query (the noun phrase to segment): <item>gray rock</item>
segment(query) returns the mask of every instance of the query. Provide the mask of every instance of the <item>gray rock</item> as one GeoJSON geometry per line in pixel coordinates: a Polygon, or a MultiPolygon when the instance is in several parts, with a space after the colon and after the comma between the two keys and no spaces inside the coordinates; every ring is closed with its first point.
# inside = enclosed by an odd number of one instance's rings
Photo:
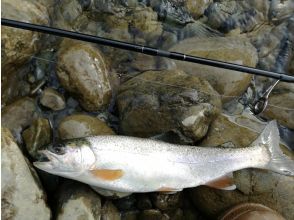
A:
{"type": "Polygon", "coordinates": [[[51,141],[51,129],[48,120],[43,118],[38,118],[37,120],[33,121],[33,122],[29,128],[25,130],[22,134],[28,153],[34,158],[36,158],[38,150],[45,149],[46,145],[48,145],[51,141]]]}
{"type": "Polygon", "coordinates": [[[91,190],[89,186],[76,182],[67,182],[62,185],[59,191],[58,195],[57,206],[58,204],[57,211],[57,220],[88,220],[101,219],[102,211],[101,204],[101,200],[99,196],[92,190],[91,190]]]}
{"type": "Polygon", "coordinates": [[[97,111],[108,106],[111,98],[112,93],[108,74],[108,70],[103,57],[98,49],[91,45],[69,40],[63,40],[58,53],[57,75],[60,81],[61,85],[75,97],[77,97],[82,107],[89,111],[97,111]]]}
{"type": "Polygon", "coordinates": [[[139,219],[144,220],[166,220],[170,219],[168,215],[164,214],[162,214],[159,210],[153,209],[148,209],[150,210],[145,210],[140,213],[139,218],[139,219]]]}
{"type": "Polygon", "coordinates": [[[192,15],[194,19],[197,19],[204,14],[205,9],[214,1],[210,0],[187,0],[183,2],[185,2],[185,6],[190,15],[192,15]]]}
{"type": "Polygon", "coordinates": [[[118,107],[120,115],[120,126],[123,134],[142,137],[149,137],[163,133],[171,130],[175,130],[187,139],[197,140],[201,138],[206,134],[209,124],[217,114],[222,105],[218,95],[209,84],[207,81],[199,79],[198,77],[189,75],[179,70],[167,70],[165,71],[147,71],[129,80],[121,86],[117,97],[118,107]]]}
{"type": "Polygon", "coordinates": [[[115,133],[104,122],[95,117],[84,114],[75,114],[66,117],[62,119],[59,125],[58,130],[59,135],[61,139],[68,139],[84,137],[90,136],[101,135],[114,135],[115,133]]]}
{"type": "Polygon", "coordinates": [[[36,111],[36,107],[33,99],[28,97],[24,97],[3,108],[2,111],[2,116],[1,123],[2,121],[2,126],[8,128],[12,133],[15,138],[19,141],[20,141],[21,137],[21,133],[23,129],[30,125],[37,117],[38,115],[36,111]]]}
{"type": "Polygon", "coordinates": [[[65,108],[65,101],[64,97],[55,90],[51,88],[46,88],[43,92],[41,97],[40,100],[40,101],[42,105],[47,107],[53,110],[58,111],[56,110],[61,110],[65,108]]]}
{"type": "Polygon", "coordinates": [[[49,209],[46,204],[46,197],[42,189],[37,175],[29,163],[25,158],[17,145],[8,129],[2,128],[1,133],[1,171],[2,175],[1,182],[1,219],[10,219],[21,220],[26,219],[37,220],[47,220],[51,219],[51,214],[49,209]]]}
{"type": "MultiPolygon", "coordinates": [[[[239,64],[247,66],[255,67],[258,60],[256,50],[247,39],[238,37],[225,37],[197,38],[191,38],[181,41],[169,50],[191,55],[233,63],[239,64]]],[[[222,101],[226,102],[233,99],[236,96],[240,96],[248,87],[252,78],[251,75],[235,71],[227,70],[214,67],[191,63],[176,61],[176,64],[179,69],[208,81],[222,97],[222,101]]]]}
{"type": "Polygon", "coordinates": [[[193,22],[193,19],[185,7],[185,5],[184,1],[174,0],[151,0],[150,3],[151,7],[157,12],[160,19],[166,22],[174,23],[183,25],[188,23],[193,22]]]}
{"type": "Polygon", "coordinates": [[[274,22],[278,22],[289,17],[293,15],[294,11],[294,1],[292,0],[278,1],[280,0],[272,0],[270,4],[269,15],[270,20],[274,22]]]}

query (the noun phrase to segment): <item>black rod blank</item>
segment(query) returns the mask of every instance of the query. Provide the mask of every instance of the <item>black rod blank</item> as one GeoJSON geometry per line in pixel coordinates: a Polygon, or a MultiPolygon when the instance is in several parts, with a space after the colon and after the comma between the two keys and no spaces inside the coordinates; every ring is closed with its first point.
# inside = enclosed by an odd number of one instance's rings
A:
{"type": "Polygon", "coordinates": [[[189,62],[201,64],[226,69],[252,74],[269,77],[270,78],[278,79],[285,82],[294,82],[294,77],[285,74],[273,72],[240,65],[231,63],[208,59],[184,54],[175,52],[166,51],[150,47],[119,41],[85,34],[77,32],[69,31],[51,27],[40,25],[22,22],[14,20],[1,18],[1,25],[22,29],[33,31],[42,32],[40,33],[50,34],[61,37],[69,38],[82,41],[89,42],[112,47],[120,49],[132,51],[149,55],[155,56],[166,57],[171,59],[189,62]]]}

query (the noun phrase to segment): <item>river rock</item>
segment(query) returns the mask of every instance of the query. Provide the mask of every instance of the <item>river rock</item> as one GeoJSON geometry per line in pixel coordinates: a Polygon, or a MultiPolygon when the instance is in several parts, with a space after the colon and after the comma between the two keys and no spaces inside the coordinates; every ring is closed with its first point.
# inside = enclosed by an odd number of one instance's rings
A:
{"type": "Polygon", "coordinates": [[[102,210],[101,209],[101,200],[99,196],[88,186],[84,184],[78,182],[74,182],[70,181],[71,182],[65,182],[61,187],[58,194],[57,205],[57,220],[88,220],[101,219],[102,210]]]}
{"type": "Polygon", "coordinates": [[[30,155],[35,159],[37,155],[37,151],[45,148],[51,141],[51,129],[48,120],[43,118],[38,118],[37,120],[33,121],[32,125],[22,133],[22,136],[24,140],[26,147],[26,148],[30,155]]]}
{"type": "Polygon", "coordinates": [[[89,111],[97,111],[107,107],[110,101],[112,93],[107,68],[104,59],[98,49],[91,45],[69,40],[64,40],[61,45],[58,54],[57,74],[61,84],[65,89],[78,99],[82,107],[89,111]]]}
{"type": "Polygon", "coordinates": [[[107,126],[104,122],[95,117],[84,114],[75,114],[66,117],[62,119],[59,125],[58,130],[59,136],[63,139],[68,139],[84,137],[90,136],[101,135],[113,135],[115,134],[113,130],[107,126]]]}
{"type": "Polygon", "coordinates": [[[166,220],[170,219],[168,215],[161,213],[161,211],[154,209],[148,209],[150,210],[145,210],[140,213],[139,218],[139,219],[144,220],[166,220]]]}
{"type": "MultiPolygon", "coordinates": [[[[210,38],[191,38],[181,41],[169,50],[191,55],[233,63],[253,67],[255,67],[258,60],[256,50],[247,39],[238,37],[214,37],[210,38]]],[[[223,96],[222,100],[225,102],[231,100],[235,96],[239,96],[246,90],[250,83],[252,76],[244,73],[213,67],[198,64],[179,61],[175,61],[178,68],[183,70],[188,73],[207,80],[218,93],[223,96]]]]}
{"type": "Polygon", "coordinates": [[[49,209],[46,204],[46,196],[43,191],[37,175],[23,155],[18,146],[15,142],[9,130],[5,128],[1,128],[1,171],[2,175],[1,182],[1,219],[9,219],[22,220],[20,219],[44,220],[51,219],[51,214],[49,209]]]}
{"type": "Polygon", "coordinates": [[[218,112],[221,107],[221,102],[218,95],[207,81],[203,80],[179,70],[167,70],[163,71],[147,71],[129,80],[121,85],[117,98],[118,108],[120,115],[120,127],[123,134],[141,137],[149,137],[173,130],[179,133],[184,137],[189,138],[194,140],[198,140],[206,134],[209,125],[218,112]]]}
{"type": "Polygon", "coordinates": [[[28,97],[24,97],[14,102],[7,106],[2,109],[2,116],[1,123],[2,121],[2,126],[8,128],[12,133],[15,138],[19,141],[22,137],[20,135],[24,128],[28,126],[36,119],[38,115],[36,111],[36,107],[33,99],[28,97]]]}
{"type": "Polygon", "coordinates": [[[109,200],[105,202],[102,208],[102,213],[101,220],[119,220],[121,219],[120,214],[117,208],[113,205],[111,201],[110,202],[109,200]]]}
{"type": "Polygon", "coordinates": [[[55,111],[61,110],[65,108],[65,100],[63,96],[55,90],[51,88],[45,88],[40,99],[40,103],[44,106],[49,108],[55,111]]]}
{"type": "MultiPolygon", "coordinates": [[[[8,27],[2,27],[1,47],[2,53],[2,64],[3,72],[7,74],[12,74],[8,71],[11,67],[20,66],[30,59],[30,56],[34,54],[38,50],[39,46],[37,43],[40,38],[40,34],[38,32],[26,31],[19,29],[8,27]]],[[[11,19],[44,25],[49,25],[49,19],[47,9],[41,4],[37,1],[23,0],[4,0],[2,3],[2,9],[1,13],[3,18],[11,19]]]]}
{"type": "Polygon", "coordinates": [[[185,2],[185,6],[188,12],[192,15],[194,19],[197,19],[204,14],[205,9],[214,1],[210,0],[187,0],[183,2],[185,2]]]}
{"type": "Polygon", "coordinates": [[[183,200],[183,193],[181,192],[177,192],[179,193],[172,194],[168,195],[170,194],[154,193],[151,196],[151,198],[152,202],[156,208],[157,208],[164,211],[169,210],[176,209],[182,206],[183,200]]]}
{"type": "Polygon", "coordinates": [[[275,119],[281,124],[291,129],[294,129],[294,85],[290,83],[288,83],[280,82],[275,88],[272,92],[269,97],[269,101],[268,105],[263,114],[263,116],[269,119],[275,119]]]}
{"type": "MultiPolygon", "coordinates": [[[[258,169],[245,169],[234,172],[234,181],[238,190],[226,191],[214,189],[204,186],[200,186],[189,190],[190,194],[195,206],[210,218],[215,218],[231,206],[244,202],[254,202],[263,204],[272,208],[283,214],[288,219],[293,219],[293,201],[294,203],[293,194],[294,179],[293,177],[281,175],[270,171],[258,169]]],[[[209,146],[215,146],[220,145],[224,147],[246,147],[256,139],[262,129],[261,128],[263,123],[258,124],[257,120],[250,119],[245,116],[229,116],[222,114],[217,117],[212,123],[207,134],[207,135],[199,145],[204,147],[209,146]]],[[[290,151],[283,148],[282,149],[286,154],[291,155],[290,151]]]]}

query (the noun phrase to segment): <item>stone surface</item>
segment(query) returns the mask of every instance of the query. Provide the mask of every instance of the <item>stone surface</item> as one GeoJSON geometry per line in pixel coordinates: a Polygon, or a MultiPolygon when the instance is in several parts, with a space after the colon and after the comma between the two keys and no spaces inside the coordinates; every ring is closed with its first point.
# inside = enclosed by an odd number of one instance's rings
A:
{"type": "MultiPolygon", "coordinates": [[[[41,34],[30,31],[25,31],[20,29],[7,27],[1,27],[1,62],[2,66],[1,83],[2,83],[1,90],[1,99],[3,103],[9,102],[19,95],[23,95],[24,91],[26,88],[25,77],[26,73],[20,73],[20,69],[31,57],[35,53],[39,50],[40,46],[39,42],[41,34]]],[[[48,9],[38,2],[29,0],[5,0],[1,2],[2,7],[1,14],[2,18],[6,18],[11,19],[44,25],[49,25],[48,9]]]]}
{"type": "Polygon", "coordinates": [[[58,130],[58,131],[60,138],[65,139],[69,139],[82,137],[100,135],[113,135],[115,134],[112,129],[108,127],[105,123],[97,118],[88,115],[82,114],[74,114],[63,118],[59,125],[58,130]]]}
{"type": "MultiPolygon", "coordinates": [[[[37,42],[40,38],[40,34],[36,32],[26,31],[14,28],[6,27],[2,27],[2,34],[1,38],[2,50],[2,67],[5,73],[12,66],[21,65],[30,59],[30,55],[34,54],[37,50],[39,48],[37,42]]],[[[4,0],[2,3],[2,9],[1,13],[3,18],[11,19],[44,25],[48,25],[49,19],[47,9],[43,5],[36,1],[24,0],[4,0]]],[[[9,74],[8,72],[5,74],[9,74]]]]}
{"type": "Polygon", "coordinates": [[[42,105],[47,107],[55,111],[64,109],[66,104],[65,105],[65,100],[63,96],[55,90],[51,88],[45,88],[40,99],[40,101],[42,105]]]}
{"type": "Polygon", "coordinates": [[[121,219],[120,214],[117,208],[113,205],[111,201],[110,202],[109,200],[105,202],[102,208],[102,211],[101,220],[119,220],[121,219]]]}
{"type": "Polygon", "coordinates": [[[167,70],[165,71],[147,71],[129,80],[120,87],[117,99],[118,107],[120,115],[120,127],[123,134],[142,137],[148,137],[174,130],[186,137],[195,140],[202,138],[206,133],[210,123],[217,114],[222,105],[218,95],[209,84],[207,81],[199,79],[198,77],[187,74],[179,70],[167,70]]]}
{"type": "Polygon", "coordinates": [[[269,104],[264,113],[263,114],[266,118],[271,119],[275,119],[281,124],[291,129],[294,129],[294,86],[293,84],[281,82],[277,86],[272,92],[269,97],[269,104]]]}
{"type": "Polygon", "coordinates": [[[7,106],[2,109],[2,117],[1,121],[2,123],[2,127],[6,127],[6,128],[10,129],[14,137],[19,141],[21,136],[20,136],[23,129],[30,125],[37,117],[38,115],[36,111],[36,107],[33,99],[28,97],[24,97],[14,102],[7,106]]]}
{"type": "Polygon", "coordinates": [[[57,74],[61,84],[65,89],[78,99],[82,107],[89,111],[98,111],[108,106],[111,98],[111,88],[107,68],[104,59],[98,49],[91,45],[69,40],[63,40],[58,53],[57,74]]]}
{"type": "Polygon", "coordinates": [[[140,213],[139,218],[139,219],[144,220],[166,220],[170,219],[168,215],[164,214],[162,214],[159,210],[153,209],[148,209],[150,210],[145,210],[140,213]]]}
{"type": "Polygon", "coordinates": [[[51,129],[48,120],[43,118],[38,118],[38,119],[32,122],[31,126],[22,133],[22,136],[26,146],[26,148],[29,154],[34,158],[36,158],[38,150],[45,149],[46,145],[50,143],[51,141],[51,129]]]}
{"type": "Polygon", "coordinates": [[[99,196],[92,190],[91,190],[89,186],[82,184],[78,182],[65,182],[59,190],[57,204],[58,204],[57,211],[57,220],[90,220],[101,219],[101,212],[102,214],[101,205],[101,200],[99,196]]]}
{"type": "Polygon", "coordinates": [[[185,3],[185,7],[186,7],[188,12],[196,19],[203,15],[205,10],[213,1],[211,0],[186,0],[185,3]]]}
{"type": "MultiPolygon", "coordinates": [[[[233,63],[253,67],[255,67],[257,60],[257,55],[256,50],[247,39],[238,37],[213,37],[209,38],[191,38],[181,41],[169,50],[191,55],[233,63]]],[[[252,76],[244,73],[228,70],[198,64],[179,61],[176,61],[177,67],[187,72],[188,73],[207,80],[218,93],[223,96],[222,100],[225,102],[230,100],[235,96],[239,96],[246,90],[250,83],[252,76]]]]}
{"type": "Polygon", "coordinates": [[[39,220],[47,220],[51,219],[51,214],[49,209],[46,204],[46,197],[41,187],[40,182],[35,172],[23,155],[18,146],[15,142],[9,130],[3,127],[1,130],[1,219],[10,219],[21,220],[26,219],[39,220]]]}
{"type": "Polygon", "coordinates": [[[152,202],[156,208],[157,208],[164,211],[169,210],[180,208],[183,202],[183,193],[181,192],[177,192],[179,193],[172,194],[168,195],[170,194],[154,193],[151,196],[151,198],[152,202]]]}

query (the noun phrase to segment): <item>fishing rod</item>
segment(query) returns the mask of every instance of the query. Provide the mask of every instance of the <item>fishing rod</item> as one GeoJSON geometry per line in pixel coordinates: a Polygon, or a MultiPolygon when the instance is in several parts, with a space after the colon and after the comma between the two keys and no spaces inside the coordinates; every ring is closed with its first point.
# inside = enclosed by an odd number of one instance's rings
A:
{"type": "Polygon", "coordinates": [[[285,74],[273,72],[236,64],[225,62],[204,58],[188,55],[181,53],[163,50],[159,49],[131,43],[109,39],[81,33],[40,25],[23,22],[9,19],[1,18],[1,25],[22,29],[27,30],[41,32],[41,33],[50,34],[61,37],[69,38],[82,41],[99,44],[104,46],[108,46],[120,49],[132,51],[149,55],[153,56],[166,57],[171,59],[183,61],[216,67],[231,70],[272,78],[276,79],[280,81],[289,82],[294,83],[294,77],[285,74]]]}

